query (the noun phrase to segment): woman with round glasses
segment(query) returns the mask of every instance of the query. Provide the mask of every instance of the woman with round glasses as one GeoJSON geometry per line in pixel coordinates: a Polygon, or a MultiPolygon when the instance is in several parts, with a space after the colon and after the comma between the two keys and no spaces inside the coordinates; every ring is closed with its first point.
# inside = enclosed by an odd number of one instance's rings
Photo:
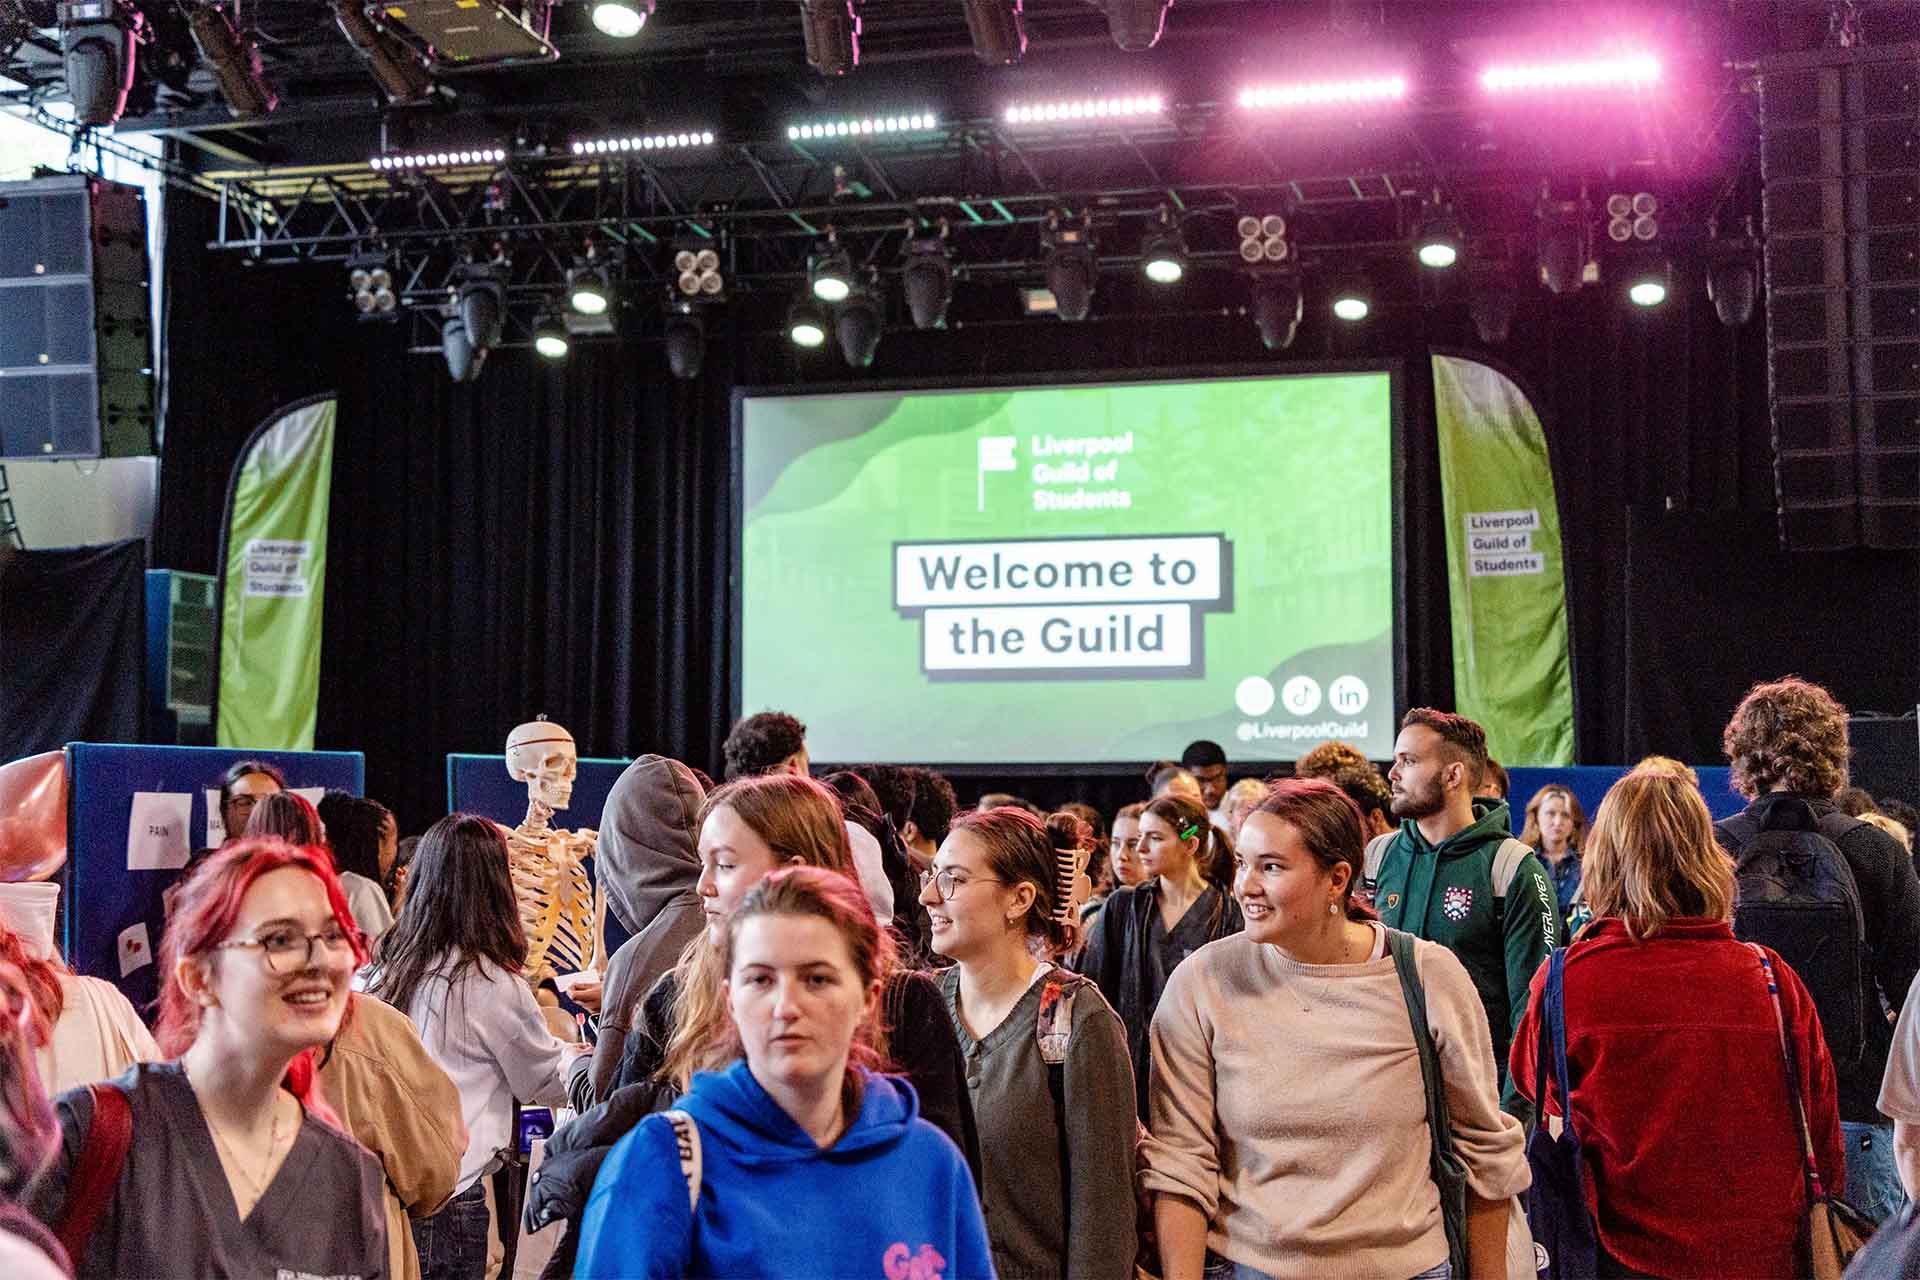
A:
{"type": "MultiPolygon", "coordinates": [[[[174,1061],[139,1065],[110,1083],[131,1111],[131,1142],[86,1246],[73,1261],[79,1277],[261,1275],[383,1276],[386,1268],[382,1175],[377,1161],[343,1132],[315,1086],[314,1051],[334,1038],[347,1006],[350,975],[365,953],[325,850],[247,838],[216,852],[182,889],[162,942],[159,1045],[174,1061]]],[[[69,1185],[97,1121],[93,1093],[82,1087],[58,1099],[63,1149],[34,1196],[41,1220],[59,1224],[66,1216],[69,1185]]]]}
{"type": "Polygon", "coordinates": [[[429,1053],[456,1085],[469,1138],[453,1198],[441,1212],[413,1223],[423,1280],[477,1280],[485,1274],[490,1220],[483,1180],[515,1152],[514,1104],[565,1106],[570,1073],[586,1068],[585,1047],[557,1038],[550,1030],[522,973],[527,945],[512,887],[506,840],[499,827],[483,817],[456,813],[439,820],[420,840],[404,908],[380,943],[364,989],[410,1017],[429,1053]]]}
{"type": "Polygon", "coordinates": [[[1131,1275],[1136,1249],[1132,1168],[1136,1132],[1133,1080],[1125,1029],[1094,984],[1051,963],[1074,946],[1080,932],[1074,891],[1091,832],[1071,814],[1055,813],[1045,824],[1019,809],[1003,808],[958,817],[924,880],[920,901],[929,912],[931,947],[956,962],[939,979],[965,1060],[980,1137],[983,1206],[996,1270],[1001,1277],[1056,1276],[1074,1280],[1104,1280],[1131,1275]]]}

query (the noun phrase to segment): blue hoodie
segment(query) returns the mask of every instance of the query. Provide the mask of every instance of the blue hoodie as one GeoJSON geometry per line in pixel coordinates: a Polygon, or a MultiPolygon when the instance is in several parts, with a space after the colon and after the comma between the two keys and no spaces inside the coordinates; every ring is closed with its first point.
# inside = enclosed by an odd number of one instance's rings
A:
{"type": "Polygon", "coordinates": [[[903,1079],[865,1073],[860,1114],[833,1146],[822,1150],[760,1086],[743,1059],[721,1073],[700,1073],[678,1106],[694,1118],[701,1140],[703,1175],[697,1210],[691,1214],[672,1129],[664,1115],[651,1115],[613,1147],[596,1180],[584,1217],[575,1280],[763,1277],[880,1280],[993,1280],[994,1273],[983,1219],[967,1164],[950,1139],[918,1116],[918,1097],[903,1079]]]}

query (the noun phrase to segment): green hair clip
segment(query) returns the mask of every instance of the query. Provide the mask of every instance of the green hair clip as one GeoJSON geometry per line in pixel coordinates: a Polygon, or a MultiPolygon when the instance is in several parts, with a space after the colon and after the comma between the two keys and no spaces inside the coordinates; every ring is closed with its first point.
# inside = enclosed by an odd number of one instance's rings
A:
{"type": "Polygon", "coordinates": [[[1179,837],[1182,841],[1195,839],[1200,832],[1201,828],[1199,822],[1194,822],[1183,828],[1179,833],[1179,837]]]}

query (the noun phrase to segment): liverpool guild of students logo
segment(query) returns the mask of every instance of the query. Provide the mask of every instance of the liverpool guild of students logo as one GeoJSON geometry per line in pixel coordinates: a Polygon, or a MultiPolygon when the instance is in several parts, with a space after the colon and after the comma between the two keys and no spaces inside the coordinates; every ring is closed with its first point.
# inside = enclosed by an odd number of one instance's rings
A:
{"type": "Polygon", "coordinates": [[[1457,922],[1465,920],[1471,911],[1472,903],[1472,889],[1461,886],[1454,886],[1446,889],[1443,895],[1442,908],[1443,915],[1448,919],[1457,922]]]}

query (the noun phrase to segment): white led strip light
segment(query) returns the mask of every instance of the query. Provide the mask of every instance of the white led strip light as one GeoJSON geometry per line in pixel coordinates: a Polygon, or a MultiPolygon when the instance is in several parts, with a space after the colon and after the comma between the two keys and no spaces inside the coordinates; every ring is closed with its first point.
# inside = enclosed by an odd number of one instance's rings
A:
{"type": "Polygon", "coordinates": [[[717,136],[711,131],[683,132],[574,141],[570,146],[574,155],[588,155],[671,150],[714,144],[717,136]]]}
{"type": "Polygon", "coordinates": [[[1065,123],[1145,117],[1162,113],[1165,108],[1164,99],[1158,95],[1142,95],[1128,97],[1018,104],[1009,107],[1004,114],[1005,122],[1015,125],[1065,123]]]}
{"type": "Polygon", "coordinates": [[[1249,87],[1240,93],[1238,101],[1242,108],[1255,110],[1338,105],[1378,101],[1392,101],[1405,98],[1409,82],[1402,76],[1383,77],[1249,87]]]}
{"type": "Polygon", "coordinates": [[[809,141],[889,135],[930,130],[940,127],[937,116],[929,111],[904,115],[826,121],[790,126],[787,131],[789,141],[809,141]]]}
{"type": "Polygon", "coordinates": [[[506,158],[506,151],[497,148],[383,155],[373,157],[367,162],[371,168],[384,171],[423,168],[438,168],[502,163],[506,158]]]}

